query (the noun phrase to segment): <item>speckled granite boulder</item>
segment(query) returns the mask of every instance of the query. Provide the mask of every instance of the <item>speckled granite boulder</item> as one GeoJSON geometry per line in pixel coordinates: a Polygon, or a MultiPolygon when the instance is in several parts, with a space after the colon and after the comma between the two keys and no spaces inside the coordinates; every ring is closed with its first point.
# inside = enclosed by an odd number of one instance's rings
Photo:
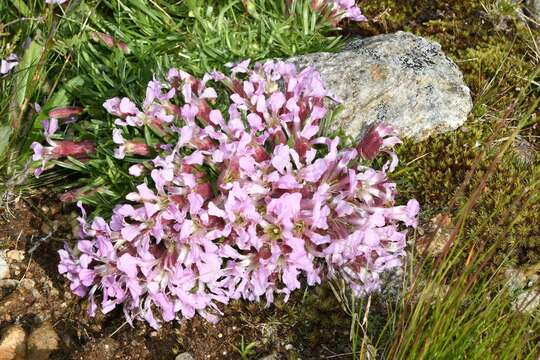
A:
{"type": "Polygon", "coordinates": [[[536,21],[540,23],[540,0],[528,0],[526,3],[528,11],[529,11],[536,21]]]}
{"type": "Polygon", "coordinates": [[[454,130],[463,124],[472,108],[472,101],[469,89],[464,83],[462,74],[457,66],[442,52],[439,44],[406,32],[400,32],[351,41],[343,51],[338,53],[316,53],[293,58],[292,61],[301,66],[312,65],[319,70],[328,88],[343,101],[344,110],[332,125],[334,130],[340,128],[348,135],[359,137],[371,124],[382,122],[390,123],[405,137],[421,140],[433,134],[454,130]]]}

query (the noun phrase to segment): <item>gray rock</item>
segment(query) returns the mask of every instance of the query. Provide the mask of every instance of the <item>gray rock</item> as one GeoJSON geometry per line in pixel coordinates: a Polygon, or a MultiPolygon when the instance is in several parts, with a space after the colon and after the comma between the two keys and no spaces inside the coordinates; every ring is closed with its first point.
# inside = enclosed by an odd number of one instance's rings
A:
{"type": "Polygon", "coordinates": [[[536,21],[540,23],[540,0],[527,0],[526,5],[527,5],[527,9],[534,19],[536,21]]]}
{"type": "Polygon", "coordinates": [[[47,360],[52,352],[58,349],[60,339],[56,332],[51,323],[45,322],[37,328],[32,331],[28,338],[28,358],[36,360],[47,360]]]}
{"type": "Polygon", "coordinates": [[[457,66],[443,53],[439,44],[406,32],[399,32],[351,41],[342,52],[310,54],[290,59],[300,66],[313,65],[321,74],[327,88],[343,101],[343,111],[331,126],[331,130],[342,129],[349,136],[360,137],[371,125],[382,122],[388,123],[398,130],[402,136],[420,140],[437,133],[455,130],[463,124],[472,108],[472,101],[469,88],[464,83],[462,74],[457,66]]]}
{"type": "Polygon", "coordinates": [[[540,293],[536,285],[540,279],[539,275],[533,274],[528,274],[516,269],[507,269],[505,273],[507,280],[506,285],[514,295],[514,298],[512,304],[514,309],[525,313],[534,314],[540,307],[540,293]]]}
{"type": "Polygon", "coordinates": [[[189,353],[185,352],[176,356],[175,360],[194,360],[193,356],[189,353]]]}

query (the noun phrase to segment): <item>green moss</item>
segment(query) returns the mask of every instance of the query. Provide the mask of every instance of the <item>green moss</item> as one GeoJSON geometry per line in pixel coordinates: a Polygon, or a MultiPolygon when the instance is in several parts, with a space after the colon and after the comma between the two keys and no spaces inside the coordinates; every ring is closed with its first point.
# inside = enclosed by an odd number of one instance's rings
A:
{"type": "MultiPolygon", "coordinates": [[[[540,38],[540,30],[531,28],[520,18],[518,5],[510,1],[484,2],[469,0],[403,2],[398,0],[361,3],[364,11],[372,21],[357,28],[356,32],[366,35],[405,30],[430,38],[440,43],[443,49],[458,65],[463,72],[465,81],[472,90],[475,106],[466,126],[457,131],[436,136],[417,144],[407,142],[398,150],[403,166],[394,176],[402,195],[402,201],[414,196],[423,204],[422,218],[429,219],[440,211],[454,214],[462,203],[458,202],[450,209],[449,204],[473,167],[478,168],[464,194],[470,195],[493,159],[498,147],[490,143],[499,140],[499,145],[507,134],[506,128],[496,128],[497,120],[509,117],[508,127],[515,125],[515,119],[507,115],[507,109],[513,108],[513,113],[525,112],[534,100],[534,95],[517,105],[513,104],[521,89],[528,86],[528,79],[538,66],[540,54],[534,40],[540,38]]],[[[531,202],[531,197],[516,200],[530,189],[539,171],[538,158],[528,165],[519,160],[519,156],[513,151],[505,156],[498,168],[488,182],[466,227],[470,237],[496,238],[498,234],[506,234],[507,240],[500,244],[500,259],[513,249],[514,262],[524,265],[540,260],[539,250],[540,244],[538,225],[538,205],[531,202]]],[[[521,134],[538,149],[538,121],[533,121],[531,126],[525,128],[521,134]]]]}
{"type": "MultiPolygon", "coordinates": [[[[419,200],[424,209],[424,217],[428,219],[436,213],[454,213],[463,202],[455,201],[453,208],[449,207],[469,172],[473,174],[469,183],[464,189],[464,196],[470,196],[487,170],[495,155],[499,151],[506,133],[497,134],[501,129],[493,129],[493,123],[471,123],[463,130],[440,135],[419,143],[407,143],[398,150],[403,163],[409,164],[394,176],[399,183],[403,199],[413,197],[419,200]]],[[[510,253],[517,264],[524,265],[533,264],[540,260],[540,231],[538,227],[540,216],[538,201],[534,196],[534,187],[540,176],[540,164],[534,150],[524,156],[517,148],[506,153],[497,169],[489,179],[466,226],[466,231],[472,236],[480,237],[484,239],[497,238],[497,234],[506,234],[506,240],[499,243],[500,256],[495,257],[500,260],[510,253]],[[528,159],[522,158],[529,155],[528,159]]]]}

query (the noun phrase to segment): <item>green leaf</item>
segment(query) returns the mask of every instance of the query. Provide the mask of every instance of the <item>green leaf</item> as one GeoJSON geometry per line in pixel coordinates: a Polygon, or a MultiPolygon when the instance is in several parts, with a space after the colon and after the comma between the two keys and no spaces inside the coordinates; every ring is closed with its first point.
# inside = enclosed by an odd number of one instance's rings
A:
{"type": "Polygon", "coordinates": [[[4,154],[5,151],[9,143],[9,140],[12,133],[12,128],[9,126],[3,126],[1,127],[0,128],[0,158],[3,158],[4,154]]]}
{"type": "Polygon", "coordinates": [[[30,44],[26,50],[19,65],[18,70],[15,74],[15,81],[14,96],[12,100],[12,109],[10,113],[10,120],[11,126],[15,129],[20,128],[20,121],[27,105],[28,100],[37,87],[35,74],[36,68],[44,49],[43,45],[34,40],[30,44]]]}
{"type": "Polygon", "coordinates": [[[31,17],[32,15],[31,11],[30,10],[23,0],[10,0],[14,7],[25,17],[31,17]]]}
{"type": "Polygon", "coordinates": [[[61,167],[65,168],[79,172],[86,172],[87,170],[86,165],[78,160],[70,156],[68,156],[68,158],[69,162],[57,161],[54,163],[61,167]]]}

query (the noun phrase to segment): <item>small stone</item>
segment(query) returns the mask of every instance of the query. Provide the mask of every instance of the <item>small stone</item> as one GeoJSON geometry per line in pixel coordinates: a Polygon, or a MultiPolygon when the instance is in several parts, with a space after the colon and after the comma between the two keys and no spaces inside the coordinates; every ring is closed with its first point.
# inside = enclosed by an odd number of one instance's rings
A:
{"type": "Polygon", "coordinates": [[[0,257],[0,280],[3,279],[5,279],[9,277],[9,266],[6,261],[1,255],[0,257]]]}
{"type": "Polygon", "coordinates": [[[31,279],[26,278],[21,280],[20,281],[20,285],[28,290],[30,290],[34,289],[35,285],[35,281],[31,279]]]}
{"type": "Polygon", "coordinates": [[[37,322],[42,323],[50,319],[50,315],[46,312],[43,312],[36,314],[35,319],[37,322]]]}
{"type": "Polygon", "coordinates": [[[419,253],[421,254],[425,253],[430,256],[435,257],[441,254],[450,238],[452,229],[452,219],[448,214],[440,213],[435,216],[430,220],[430,224],[427,226],[425,234],[416,239],[415,245],[419,253]]]}
{"type": "Polygon", "coordinates": [[[28,342],[28,358],[35,360],[46,360],[50,357],[51,352],[58,349],[60,340],[55,330],[50,322],[45,322],[37,328],[33,330],[29,337],[28,342]]]}
{"type": "Polygon", "coordinates": [[[506,269],[505,274],[507,281],[506,285],[509,290],[513,292],[515,297],[512,304],[515,310],[533,315],[540,307],[540,294],[536,287],[531,287],[531,281],[534,284],[538,282],[539,277],[536,274],[528,275],[522,271],[517,269],[506,269]]]}
{"type": "Polygon", "coordinates": [[[43,222],[40,228],[41,232],[45,234],[49,233],[51,232],[51,228],[47,223],[43,222]]]}
{"type": "Polygon", "coordinates": [[[55,215],[59,213],[61,211],[61,207],[60,203],[56,203],[52,205],[51,206],[51,211],[50,209],[51,215],[55,215]]]}
{"type": "Polygon", "coordinates": [[[536,160],[537,156],[537,151],[534,145],[530,143],[521,137],[517,137],[514,143],[514,151],[519,159],[524,165],[528,165],[530,166],[534,164],[536,160]]]}
{"type": "Polygon", "coordinates": [[[532,289],[528,289],[519,294],[513,303],[514,308],[519,311],[533,315],[540,307],[540,293],[532,289]]]}
{"type": "Polygon", "coordinates": [[[276,353],[272,353],[272,354],[266,356],[260,359],[261,360],[277,360],[279,359],[277,354],[276,353]]]}
{"type": "Polygon", "coordinates": [[[17,325],[12,325],[5,331],[0,342],[0,360],[23,360],[27,359],[26,354],[26,334],[24,330],[21,326],[17,325]]]}
{"type": "Polygon", "coordinates": [[[527,4],[527,9],[532,16],[533,16],[536,21],[540,22],[540,0],[527,0],[526,6],[527,4]]]}
{"type": "Polygon", "coordinates": [[[294,347],[292,344],[288,344],[286,345],[285,346],[285,350],[289,351],[295,348],[294,347]]]}
{"type": "Polygon", "coordinates": [[[9,260],[16,261],[20,261],[24,260],[25,255],[24,251],[20,250],[11,250],[7,252],[6,257],[9,260]]]}
{"type": "Polygon", "coordinates": [[[53,287],[49,290],[49,293],[50,295],[56,297],[60,295],[59,290],[53,287]]]}
{"type": "Polygon", "coordinates": [[[512,291],[518,291],[522,289],[526,286],[527,282],[527,277],[522,271],[515,269],[511,269],[511,268],[505,270],[505,275],[507,279],[507,287],[512,291]]]}
{"type": "Polygon", "coordinates": [[[19,285],[19,281],[15,279],[4,279],[0,280],[0,288],[13,288],[18,286],[19,285]]]}
{"type": "Polygon", "coordinates": [[[189,353],[187,351],[176,356],[175,360],[194,360],[194,357],[189,353]]]}

